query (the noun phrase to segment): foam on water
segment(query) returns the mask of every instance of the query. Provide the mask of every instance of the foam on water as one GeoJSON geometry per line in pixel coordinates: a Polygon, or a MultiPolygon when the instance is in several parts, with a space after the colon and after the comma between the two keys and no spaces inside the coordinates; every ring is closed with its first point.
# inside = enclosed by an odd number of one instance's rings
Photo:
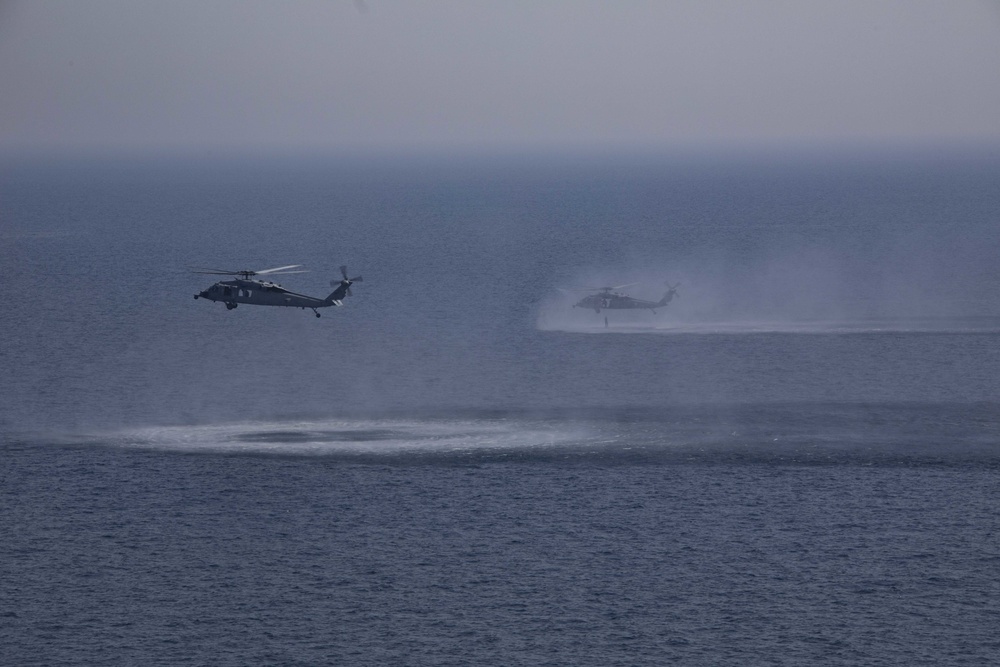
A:
{"type": "Polygon", "coordinates": [[[393,463],[586,462],[617,465],[628,464],[699,462],[842,463],[990,462],[997,463],[1000,428],[993,403],[938,405],[895,403],[849,404],[827,403],[684,406],[619,409],[598,407],[541,413],[512,413],[501,416],[474,415],[342,418],[252,421],[193,425],[143,426],[104,432],[22,433],[9,442],[14,445],[111,448],[168,453],[279,456],[318,456],[350,462],[393,463]]]}
{"type": "Polygon", "coordinates": [[[579,441],[587,436],[582,427],[515,420],[329,419],[317,420],[246,422],[190,426],[145,427],[102,435],[105,441],[121,447],[188,452],[305,455],[377,455],[391,456],[409,453],[442,454],[536,448],[563,445],[579,441]]]}
{"type": "Polygon", "coordinates": [[[615,322],[610,316],[607,325],[602,321],[588,324],[568,321],[555,326],[550,322],[538,324],[541,330],[575,333],[616,333],[668,335],[675,334],[752,334],[775,333],[800,334],[879,334],[884,333],[973,334],[1000,333],[1000,318],[916,318],[837,320],[784,321],[761,320],[731,321],[652,321],[648,322],[626,321],[615,322]]]}

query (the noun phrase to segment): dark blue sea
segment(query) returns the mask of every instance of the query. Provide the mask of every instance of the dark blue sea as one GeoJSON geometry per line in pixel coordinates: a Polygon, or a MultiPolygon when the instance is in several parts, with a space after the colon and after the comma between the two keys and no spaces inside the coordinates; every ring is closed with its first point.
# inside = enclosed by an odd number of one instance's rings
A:
{"type": "Polygon", "coordinates": [[[905,154],[417,157],[403,158],[5,160],[0,171],[0,665],[988,665],[1000,660],[1000,153],[923,152],[905,154]],[[225,305],[191,298],[220,277],[190,273],[187,268],[260,269],[301,263],[310,273],[279,276],[286,289],[325,298],[343,263],[358,281],[343,306],[322,311],[225,305]],[[655,312],[574,309],[588,288],[612,286],[636,298],[659,300],[670,283],[680,296],[655,312]]]}

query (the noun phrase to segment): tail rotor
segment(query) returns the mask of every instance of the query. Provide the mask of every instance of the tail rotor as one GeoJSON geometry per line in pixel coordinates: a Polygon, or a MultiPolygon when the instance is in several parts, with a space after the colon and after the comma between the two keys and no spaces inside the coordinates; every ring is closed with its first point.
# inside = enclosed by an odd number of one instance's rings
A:
{"type": "Polygon", "coordinates": [[[677,288],[682,284],[679,282],[675,285],[671,286],[669,282],[665,280],[665,283],[668,289],[667,293],[663,297],[657,305],[660,306],[665,306],[671,302],[674,297],[679,297],[679,293],[677,292],[677,288]]]}
{"type": "Polygon", "coordinates": [[[349,279],[346,264],[339,267],[343,277],[343,279],[339,281],[335,279],[330,281],[330,286],[338,286],[344,290],[344,296],[353,296],[350,286],[356,282],[363,282],[363,277],[359,276],[349,279]]]}

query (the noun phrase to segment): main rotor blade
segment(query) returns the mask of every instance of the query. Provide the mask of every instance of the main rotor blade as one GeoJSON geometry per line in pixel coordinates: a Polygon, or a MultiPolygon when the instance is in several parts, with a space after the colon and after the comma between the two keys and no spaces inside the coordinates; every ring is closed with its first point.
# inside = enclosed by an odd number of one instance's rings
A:
{"type": "Polygon", "coordinates": [[[278,267],[252,272],[258,275],[263,275],[270,274],[288,269],[297,268],[303,265],[289,265],[278,267]]]}
{"type": "Polygon", "coordinates": [[[636,285],[639,283],[635,282],[633,283],[616,286],[589,287],[585,288],[575,288],[579,291],[610,291],[617,290],[636,285]]]}
{"type": "Polygon", "coordinates": [[[195,267],[189,267],[189,270],[194,273],[208,274],[219,275],[235,275],[243,272],[240,271],[232,271],[195,267]]]}
{"type": "MultiPolygon", "coordinates": [[[[267,273],[268,276],[275,275],[280,275],[297,274],[311,272],[308,270],[302,270],[300,271],[284,271],[276,272],[272,271],[267,273]]],[[[259,271],[256,275],[260,275],[259,271]]]]}

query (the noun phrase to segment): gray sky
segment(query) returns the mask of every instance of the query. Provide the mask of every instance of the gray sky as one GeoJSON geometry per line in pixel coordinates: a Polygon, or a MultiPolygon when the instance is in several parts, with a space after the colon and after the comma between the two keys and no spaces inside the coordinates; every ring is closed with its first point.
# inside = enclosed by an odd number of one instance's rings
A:
{"type": "Polygon", "coordinates": [[[0,0],[0,150],[252,150],[571,148],[669,148],[844,143],[1000,143],[1000,2],[984,0],[719,0],[637,1],[537,0],[453,1],[349,0],[283,1],[0,0]]]}

